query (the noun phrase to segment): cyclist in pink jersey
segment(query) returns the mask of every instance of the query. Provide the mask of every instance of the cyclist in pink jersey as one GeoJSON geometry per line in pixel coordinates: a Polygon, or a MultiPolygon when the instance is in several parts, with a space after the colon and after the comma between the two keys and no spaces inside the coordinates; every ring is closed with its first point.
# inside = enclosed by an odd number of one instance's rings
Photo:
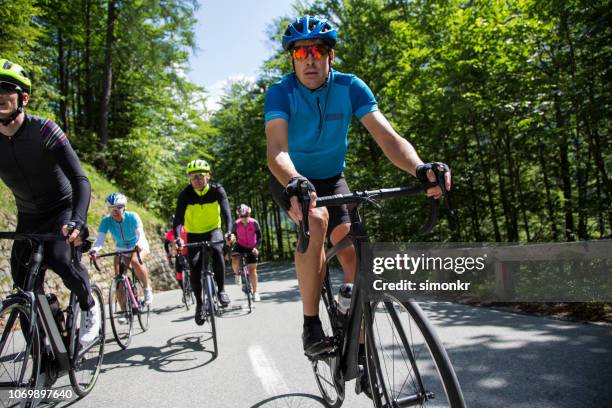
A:
{"type": "Polygon", "coordinates": [[[240,204],[236,211],[238,218],[232,226],[232,233],[236,238],[236,242],[232,250],[232,267],[234,272],[237,286],[241,284],[239,272],[240,262],[240,257],[243,253],[247,255],[247,265],[251,279],[253,291],[253,299],[256,303],[261,300],[258,289],[257,264],[258,251],[256,247],[261,243],[262,235],[259,223],[255,219],[250,217],[251,213],[251,208],[244,204],[240,204]]]}

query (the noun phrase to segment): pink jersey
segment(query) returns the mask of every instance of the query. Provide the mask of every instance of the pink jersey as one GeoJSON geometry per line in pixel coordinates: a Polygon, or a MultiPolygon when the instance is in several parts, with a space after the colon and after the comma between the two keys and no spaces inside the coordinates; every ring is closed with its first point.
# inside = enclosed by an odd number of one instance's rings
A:
{"type": "MultiPolygon", "coordinates": [[[[166,233],[165,240],[167,241],[171,241],[171,242],[175,241],[174,233],[173,229],[171,229],[166,233]]],[[[181,225],[181,237],[184,243],[187,243],[187,237],[185,228],[181,225]]],[[[182,248],[181,252],[183,255],[187,255],[187,248],[182,248]]]]}
{"type": "Polygon", "coordinates": [[[257,244],[256,222],[253,218],[249,217],[246,225],[243,224],[239,218],[235,223],[237,242],[242,247],[249,249],[255,248],[257,244]]]}

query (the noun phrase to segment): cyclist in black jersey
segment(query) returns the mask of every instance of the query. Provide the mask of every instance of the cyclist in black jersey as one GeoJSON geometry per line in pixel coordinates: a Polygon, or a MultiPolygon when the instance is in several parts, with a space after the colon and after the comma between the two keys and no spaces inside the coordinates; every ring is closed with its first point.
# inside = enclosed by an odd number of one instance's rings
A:
{"type": "MultiPolygon", "coordinates": [[[[204,160],[193,160],[187,166],[186,170],[191,182],[179,195],[173,223],[174,235],[182,245],[180,226],[183,225],[187,233],[187,242],[192,243],[203,241],[220,241],[224,239],[222,228],[222,219],[227,231],[232,227],[232,219],[226,192],[220,184],[210,182],[210,165],[204,160]]],[[[204,324],[204,307],[202,299],[201,269],[208,261],[208,251],[203,251],[199,248],[188,248],[188,260],[191,272],[191,281],[196,301],[195,322],[199,325],[204,324]]],[[[223,244],[218,244],[211,247],[213,270],[218,289],[218,297],[222,307],[226,307],[231,302],[225,290],[223,244]]],[[[231,233],[226,233],[225,237],[228,243],[234,240],[231,233]]]]}
{"type": "MultiPolygon", "coordinates": [[[[44,263],[61,277],[65,285],[77,295],[82,310],[80,340],[83,345],[93,341],[98,334],[100,323],[99,311],[90,292],[90,284],[87,272],[76,257],[72,257],[69,243],[75,242],[81,231],[85,231],[91,189],[89,182],[76,155],[63,131],[52,120],[27,114],[24,110],[29,101],[32,88],[30,79],[22,66],[0,58],[0,177],[13,193],[17,207],[17,232],[30,233],[40,233],[61,232],[67,236],[67,242],[46,242],[44,263]],[[70,222],[74,227],[71,233],[68,226],[70,222]]],[[[11,273],[15,285],[22,288],[25,283],[28,262],[31,250],[27,241],[14,241],[11,257],[11,273]]],[[[42,293],[44,280],[44,272],[36,284],[42,293]]]]}

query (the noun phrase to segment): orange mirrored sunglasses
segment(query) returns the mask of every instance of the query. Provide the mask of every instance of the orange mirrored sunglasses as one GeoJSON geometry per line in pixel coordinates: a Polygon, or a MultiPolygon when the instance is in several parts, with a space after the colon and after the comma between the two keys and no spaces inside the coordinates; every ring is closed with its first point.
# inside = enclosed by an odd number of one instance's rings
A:
{"type": "Polygon", "coordinates": [[[309,54],[312,55],[314,59],[320,59],[329,55],[330,47],[324,44],[316,44],[312,45],[295,47],[291,50],[291,55],[297,60],[306,60],[309,54]]]}

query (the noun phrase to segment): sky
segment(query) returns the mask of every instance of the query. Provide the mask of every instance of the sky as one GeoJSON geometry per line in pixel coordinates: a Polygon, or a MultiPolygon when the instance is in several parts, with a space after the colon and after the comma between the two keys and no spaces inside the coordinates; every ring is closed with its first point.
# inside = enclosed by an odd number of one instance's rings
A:
{"type": "Polygon", "coordinates": [[[272,55],[275,49],[269,42],[266,35],[267,28],[278,16],[293,15],[292,1],[288,0],[199,0],[200,7],[196,14],[198,21],[195,27],[197,50],[190,58],[190,71],[187,76],[194,83],[205,87],[208,93],[207,107],[214,109],[228,81],[239,79],[255,79],[263,62],[272,55]]]}

